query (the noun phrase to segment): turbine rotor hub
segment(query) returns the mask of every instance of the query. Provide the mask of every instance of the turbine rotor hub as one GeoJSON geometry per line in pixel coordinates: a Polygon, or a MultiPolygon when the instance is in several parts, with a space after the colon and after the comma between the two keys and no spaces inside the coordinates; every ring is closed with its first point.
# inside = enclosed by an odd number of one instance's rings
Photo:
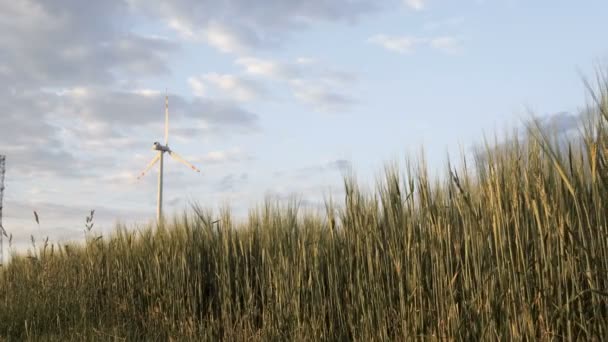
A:
{"type": "Polygon", "coordinates": [[[159,142],[154,142],[153,146],[153,150],[165,152],[169,152],[171,151],[168,146],[160,144],[159,142]]]}

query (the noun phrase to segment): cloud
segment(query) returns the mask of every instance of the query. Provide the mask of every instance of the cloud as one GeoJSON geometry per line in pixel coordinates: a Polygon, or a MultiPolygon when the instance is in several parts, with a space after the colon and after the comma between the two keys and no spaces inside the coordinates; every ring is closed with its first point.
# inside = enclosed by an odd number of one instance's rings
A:
{"type": "Polygon", "coordinates": [[[282,63],[270,60],[266,60],[258,58],[248,57],[245,57],[236,59],[236,64],[242,66],[248,74],[278,79],[288,79],[297,77],[302,73],[299,64],[304,64],[300,62],[296,64],[286,63],[282,63]]]}
{"type": "Polygon", "coordinates": [[[488,152],[498,154],[509,152],[515,140],[525,143],[530,140],[534,140],[538,129],[552,143],[552,147],[557,148],[562,152],[566,152],[570,143],[575,150],[579,147],[584,145],[582,130],[583,124],[593,116],[588,112],[584,111],[578,114],[566,112],[560,112],[533,118],[524,123],[520,130],[511,136],[507,136],[505,140],[487,148],[484,144],[474,144],[471,148],[471,152],[478,162],[484,163],[487,162],[488,152]],[[532,135],[529,133],[532,128],[532,135]]]}
{"type": "Polygon", "coordinates": [[[344,111],[356,103],[356,101],[348,96],[331,89],[322,83],[298,79],[294,79],[289,82],[292,88],[293,95],[302,102],[310,105],[317,110],[327,112],[344,111]]]}
{"type": "Polygon", "coordinates": [[[258,30],[249,28],[240,24],[235,23],[231,24],[226,24],[215,21],[211,21],[208,25],[202,32],[205,41],[211,46],[222,52],[227,53],[245,54],[257,48],[262,48],[266,49],[280,46],[283,34],[279,31],[272,35],[266,35],[258,30]]]}
{"type": "Polygon", "coordinates": [[[247,173],[235,174],[231,173],[221,178],[219,182],[216,187],[216,191],[225,192],[238,190],[238,188],[242,186],[248,181],[249,177],[247,173]]]}
{"type": "Polygon", "coordinates": [[[19,175],[19,177],[42,177],[56,175],[60,175],[66,177],[75,177],[83,175],[83,171],[78,166],[79,162],[73,153],[63,146],[58,147],[46,146],[37,146],[27,147],[24,146],[20,147],[5,147],[1,153],[7,155],[7,172],[12,175],[19,175]]]}
{"type": "Polygon", "coordinates": [[[243,52],[247,51],[249,47],[245,38],[234,32],[232,32],[227,28],[216,25],[212,25],[205,30],[205,34],[207,42],[221,51],[226,53],[231,52],[243,52]]]}
{"type": "Polygon", "coordinates": [[[348,160],[343,159],[339,159],[329,162],[327,165],[328,168],[333,169],[337,169],[343,173],[352,171],[352,163],[348,160]]]}
{"type": "Polygon", "coordinates": [[[0,143],[3,145],[18,145],[40,143],[47,141],[54,143],[53,139],[58,129],[45,120],[42,113],[46,113],[52,110],[56,105],[52,99],[49,101],[44,94],[37,92],[8,94],[0,92],[4,96],[2,101],[0,101],[0,111],[3,113],[0,116],[0,143]]]}
{"type": "MultiPolygon", "coordinates": [[[[111,133],[116,136],[120,136],[130,129],[136,129],[153,124],[161,126],[163,122],[164,102],[164,95],[159,92],[143,95],[137,92],[122,91],[99,89],[87,90],[83,95],[68,94],[57,96],[58,107],[55,111],[55,119],[81,120],[102,126],[109,126],[105,134],[111,133]]],[[[204,98],[196,98],[188,100],[177,94],[169,94],[169,111],[173,123],[182,120],[192,120],[205,122],[209,128],[218,129],[228,126],[237,126],[252,127],[256,125],[257,115],[241,108],[232,102],[223,100],[215,100],[204,98]]]]}
{"type": "Polygon", "coordinates": [[[346,110],[356,103],[352,97],[345,93],[345,89],[352,88],[357,81],[357,76],[352,73],[323,67],[313,59],[307,58],[296,58],[294,62],[283,62],[272,60],[246,57],[237,59],[236,64],[244,67],[244,72],[250,75],[275,81],[285,85],[289,88],[294,98],[305,104],[312,106],[315,110],[329,112],[342,111],[346,110]]]}
{"type": "Polygon", "coordinates": [[[407,36],[396,37],[394,36],[388,36],[383,34],[379,34],[369,38],[368,42],[378,45],[388,50],[389,50],[401,53],[409,53],[413,51],[415,47],[424,42],[424,40],[419,38],[407,36]]]}
{"type": "Polygon", "coordinates": [[[192,76],[188,78],[188,84],[189,84],[193,94],[196,96],[201,97],[205,96],[207,88],[204,83],[200,78],[193,76],[192,76]]]}
{"type": "Polygon", "coordinates": [[[404,0],[404,3],[413,10],[420,11],[424,9],[426,5],[426,0],[404,0]]]}
{"type": "Polygon", "coordinates": [[[561,112],[545,116],[538,119],[538,123],[542,130],[550,134],[557,134],[559,135],[566,134],[572,131],[578,130],[581,126],[582,121],[585,118],[581,115],[575,115],[571,113],[567,112],[561,112]]]}
{"type": "Polygon", "coordinates": [[[359,18],[375,12],[388,4],[371,0],[340,0],[328,1],[324,0],[294,1],[262,0],[256,1],[255,6],[245,0],[224,1],[196,0],[184,0],[167,2],[159,0],[128,0],[129,4],[155,18],[159,18],[186,39],[193,39],[205,42],[223,52],[240,53],[260,49],[274,48],[283,44],[292,32],[299,31],[317,22],[356,22],[359,18]]]}
{"type": "Polygon", "coordinates": [[[390,36],[382,34],[378,34],[368,38],[368,42],[382,47],[387,50],[403,54],[409,54],[418,48],[423,47],[429,47],[448,54],[456,54],[462,52],[462,45],[461,40],[456,37],[450,36],[426,37],[404,36],[390,36]]]}
{"type": "Polygon", "coordinates": [[[177,45],[164,39],[135,34],[129,31],[128,7],[122,1],[112,0],[87,4],[76,1],[60,0],[51,2],[34,0],[14,1],[2,0],[0,18],[0,43],[3,47],[3,72],[0,72],[0,84],[11,89],[23,89],[33,85],[63,87],[113,83],[118,73],[125,77],[168,73],[167,63],[169,56],[168,51],[176,51],[177,45]]]}
{"type": "Polygon", "coordinates": [[[207,165],[222,164],[234,162],[240,162],[254,159],[253,157],[245,152],[240,148],[231,148],[233,149],[213,151],[209,152],[205,155],[194,160],[194,161],[202,163],[207,165]]]}
{"type": "Polygon", "coordinates": [[[249,101],[258,99],[265,96],[266,92],[264,88],[257,82],[253,80],[238,76],[229,74],[207,73],[200,76],[194,76],[189,78],[189,83],[193,91],[196,96],[203,96],[207,88],[206,84],[210,85],[229,98],[239,101],[249,101]]]}
{"type": "Polygon", "coordinates": [[[344,159],[336,159],[316,165],[299,168],[294,170],[284,171],[277,171],[273,174],[277,177],[287,176],[288,177],[294,177],[300,179],[313,177],[325,173],[338,171],[343,174],[352,170],[352,165],[351,161],[344,159]]]}

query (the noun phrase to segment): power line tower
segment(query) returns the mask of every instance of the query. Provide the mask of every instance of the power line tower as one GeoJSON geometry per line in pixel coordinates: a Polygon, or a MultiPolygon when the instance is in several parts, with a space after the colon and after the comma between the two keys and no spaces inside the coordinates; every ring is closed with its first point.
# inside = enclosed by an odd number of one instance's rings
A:
{"type": "Polygon", "coordinates": [[[0,155],[0,266],[4,265],[4,253],[3,244],[4,236],[6,236],[6,232],[2,224],[2,220],[3,198],[4,186],[5,168],[5,164],[6,158],[4,155],[0,155]]]}

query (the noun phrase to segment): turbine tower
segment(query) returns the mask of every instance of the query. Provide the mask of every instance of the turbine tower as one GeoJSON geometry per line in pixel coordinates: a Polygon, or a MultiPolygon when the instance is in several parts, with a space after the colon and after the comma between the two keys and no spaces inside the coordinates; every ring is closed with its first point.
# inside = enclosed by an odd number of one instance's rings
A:
{"type": "Polygon", "coordinates": [[[4,265],[4,251],[3,247],[4,237],[8,237],[6,232],[2,224],[2,220],[3,198],[4,187],[5,165],[5,161],[6,159],[4,155],[0,155],[0,266],[4,265]]]}
{"type": "Polygon", "coordinates": [[[163,206],[163,184],[164,162],[164,154],[167,153],[175,160],[189,167],[193,170],[200,173],[200,170],[173,151],[168,147],[169,124],[168,96],[165,97],[165,135],[164,146],[158,142],[154,142],[153,146],[153,150],[157,151],[157,154],[141,173],[137,178],[139,180],[159,161],[158,192],[157,215],[157,220],[160,224],[163,216],[162,210],[163,206]]]}

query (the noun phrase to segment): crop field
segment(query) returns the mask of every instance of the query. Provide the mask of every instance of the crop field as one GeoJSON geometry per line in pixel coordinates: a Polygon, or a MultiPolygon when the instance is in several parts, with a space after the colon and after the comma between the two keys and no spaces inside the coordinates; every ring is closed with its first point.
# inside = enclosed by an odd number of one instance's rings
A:
{"type": "Polygon", "coordinates": [[[328,200],[324,213],[298,209],[298,203],[266,203],[251,210],[248,219],[235,221],[228,209],[216,214],[194,205],[191,211],[145,229],[117,228],[113,236],[90,237],[86,245],[39,245],[36,254],[16,256],[0,272],[0,340],[167,340],[286,341],[459,340],[599,340],[608,334],[608,94],[604,81],[592,93],[595,102],[587,110],[589,119],[579,141],[557,142],[531,123],[527,138],[513,136],[498,148],[488,144],[472,163],[448,168],[436,179],[430,177],[424,160],[406,162],[404,167],[389,166],[373,191],[362,191],[354,177],[344,177],[345,198],[328,200]]]}

